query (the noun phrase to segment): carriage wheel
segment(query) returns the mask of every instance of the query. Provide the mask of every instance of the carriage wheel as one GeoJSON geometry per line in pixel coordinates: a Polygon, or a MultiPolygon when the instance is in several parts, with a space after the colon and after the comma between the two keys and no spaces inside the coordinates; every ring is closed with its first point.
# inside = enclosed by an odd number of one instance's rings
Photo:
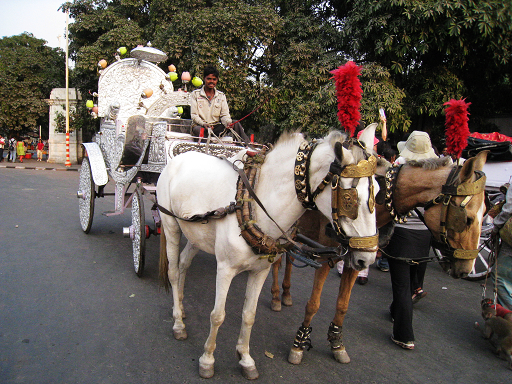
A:
{"type": "Polygon", "coordinates": [[[132,240],[133,260],[135,273],[140,277],[143,273],[145,258],[145,244],[146,236],[145,213],[142,193],[137,188],[133,194],[132,203],[132,208],[131,212],[132,216],[132,223],[130,236],[132,240]]]}
{"type": "Polygon", "coordinates": [[[83,160],[80,171],[79,180],[79,190],[76,195],[79,199],[79,215],[81,227],[85,233],[89,233],[92,225],[94,211],[95,191],[95,186],[92,178],[92,174],[89,160],[86,156],[83,160]]]}

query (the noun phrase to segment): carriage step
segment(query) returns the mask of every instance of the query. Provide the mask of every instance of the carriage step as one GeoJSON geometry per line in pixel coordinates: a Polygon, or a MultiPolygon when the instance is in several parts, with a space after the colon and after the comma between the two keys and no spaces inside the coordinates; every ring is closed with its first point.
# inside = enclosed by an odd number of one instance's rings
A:
{"type": "Polygon", "coordinates": [[[299,253],[296,253],[290,250],[291,251],[288,251],[291,256],[297,260],[303,262],[303,263],[312,267],[316,269],[320,268],[322,265],[316,261],[309,258],[299,253]]]}

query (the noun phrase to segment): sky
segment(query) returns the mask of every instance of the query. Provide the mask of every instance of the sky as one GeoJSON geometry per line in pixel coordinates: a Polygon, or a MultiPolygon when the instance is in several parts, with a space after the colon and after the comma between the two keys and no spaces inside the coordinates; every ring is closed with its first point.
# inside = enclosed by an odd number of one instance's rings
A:
{"type": "Polygon", "coordinates": [[[65,41],[66,15],[57,9],[67,0],[0,0],[0,38],[7,36],[19,35],[24,32],[32,33],[36,38],[46,40],[48,46],[52,47],[65,49],[65,41]],[[58,36],[60,36],[60,43],[58,37],[58,36]]]}

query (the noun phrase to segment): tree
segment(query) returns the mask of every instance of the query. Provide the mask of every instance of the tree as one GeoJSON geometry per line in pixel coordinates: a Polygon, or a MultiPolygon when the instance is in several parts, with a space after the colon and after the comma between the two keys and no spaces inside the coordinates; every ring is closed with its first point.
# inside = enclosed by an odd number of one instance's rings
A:
{"type": "Polygon", "coordinates": [[[343,25],[342,35],[344,51],[359,61],[379,63],[390,71],[392,81],[407,93],[403,111],[414,128],[427,129],[433,123],[438,130],[442,129],[443,103],[451,98],[466,97],[471,103],[471,114],[484,116],[495,113],[512,112],[512,104],[503,100],[510,100],[511,95],[512,6],[510,1],[486,0],[482,1],[464,0],[451,1],[413,0],[383,0],[379,1],[361,0],[350,1],[331,0],[326,14],[337,19],[343,25]]]}
{"type": "MultiPolygon", "coordinates": [[[[273,141],[283,130],[301,130],[315,136],[324,135],[330,129],[340,127],[336,117],[336,101],[330,71],[347,61],[341,51],[339,26],[326,17],[323,9],[324,1],[274,0],[176,0],[171,2],[163,0],[118,0],[109,2],[96,0],[77,0],[67,5],[75,21],[70,27],[72,56],[77,61],[74,79],[83,92],[95,90],[97,85],[97,64],[100,59],[111,57],[119,46],[133,47],[148,41],[169,55],[169,61],[160,64],[164,71],[171,62],[177,67],[179,72],[188,71],[201,77],[204,64],[215,64],[221,73],[219,88],[226,92],[233,119],[245,118],[243,124],[249,131],[258,133],[260,141],[273,141]]],[[[364,87],[363,105],[369,104],[363,111],[363,120],[369,122],[378,120],[378,107],[384,107],[392,113],[400,111],[401,92],[390,80],[389,71],[376,65],[369,65],[364,87]],[[371,93],[375,91],[383,92],[381,96],[371,93]],[[369,105],[377,100],[379,105],[369,105]]],[[[405,121],[396,118],[394,124],[405,121]]],[[[175,86],[181,85],[177,79],[175,86]]]]}
{"type": "Polygon", "coordinates": [[[45,40],[38,39],[28,32],[23,34],[0,39],[0,124],[4,129],[23,133],[36,130],[39,125],[47,127],[49,110],[48,104],[43,100],[49,98],[51,90],[56,87],[63,87],[65,79],[65,58],[61,49],[48,47],[45,40]]]}

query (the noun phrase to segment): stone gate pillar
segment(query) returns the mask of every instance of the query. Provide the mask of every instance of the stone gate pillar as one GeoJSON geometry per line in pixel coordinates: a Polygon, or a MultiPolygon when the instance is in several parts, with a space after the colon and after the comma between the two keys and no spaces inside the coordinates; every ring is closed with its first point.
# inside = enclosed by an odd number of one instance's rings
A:
{"type": "MultiPolygon", "coordinates": [[[[58,114],[62,114],[65,118],[66,88],[56,88],[51,91],[50,98],[45,101],[50,105],[49,120],[49,145],[48,162],[53,163],[60,163],[64,164],[66,161],[66,134],[65,130],[59,131],[55,120],[58,114]]],[[[82,131],[70,131],[69,150],[71,164],[76,164],[81,161],[82,155],[81,147],[82,139],[82,131]]],[[[81,94],[74,88],[69,88],[69,101],[70,111],[75,109],[78,101],[81,100],[81,94]]]]}

